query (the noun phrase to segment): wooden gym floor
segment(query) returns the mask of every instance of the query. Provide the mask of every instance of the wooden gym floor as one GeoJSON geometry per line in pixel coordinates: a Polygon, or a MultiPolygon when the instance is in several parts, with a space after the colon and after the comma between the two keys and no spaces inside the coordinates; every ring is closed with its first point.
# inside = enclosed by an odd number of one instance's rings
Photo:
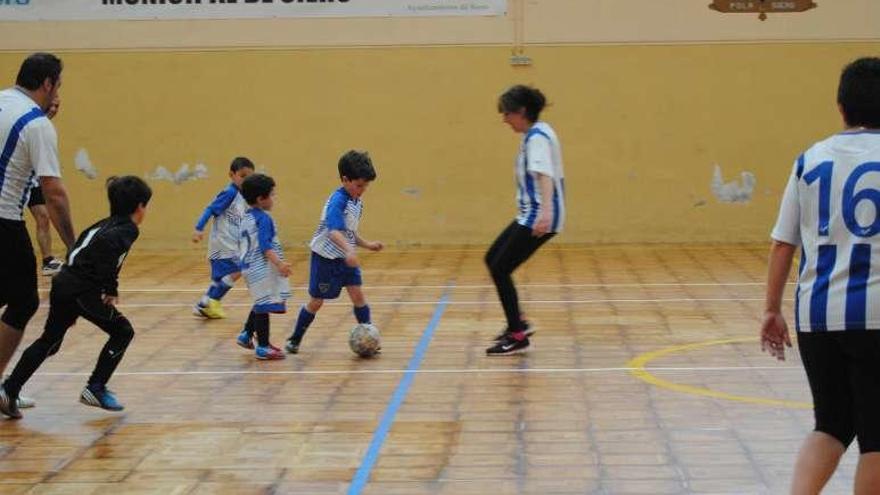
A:
{"type": "MultiPolygon", "coordinates": [[[[137,335],[111,384],[127,410],[111,414],[76,402],[105,336],[85,321],[70,330],[60,353],[49,360],[23,391],[38,402],[20,421],[0,421],[0,493],[315,494],[572,494],[783,493],[787,490],[796,451],[812,424],[808,387],[795,350],[783,364],[760,352],[756,338],[761,315],[767,245],[581,247],[550,244],[516,274],[523,307],[538,328],[528,355],[487,358],[483,351],[504,320],[478,248],[393,250],[364,256],[365,291],[383,336],[383,352],[377,359],[359,360],[347,349],[347,332],[354,322],[347,299],[323,307],[298,354],[283,361],[261,362],[233,343],[250,306],[242,284],[226,297],[227,320],[201,321],[188,312],[207,282],[207,264],[201,256],[133,253],[122,272],[120,309],[133,321],[137,335]]],[[[283,345],[305,294],[306,252],[293,254],[295,295],[290,314],[272,317],[272,342],[283,345]]],[[[856,455],[850,451],[826,493],[849,493],[856,455]]],[[[47,313],[42,307],[27,330],[24,346],[37,336],[47,313]]]]}

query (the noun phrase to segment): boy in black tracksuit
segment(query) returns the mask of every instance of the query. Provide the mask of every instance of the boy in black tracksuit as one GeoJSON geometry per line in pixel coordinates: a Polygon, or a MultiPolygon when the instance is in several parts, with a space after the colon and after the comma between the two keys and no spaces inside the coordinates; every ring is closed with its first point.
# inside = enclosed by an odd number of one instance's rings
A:
{"type": "Polygon", "coordinates": [[[108,183],[108,196],[111,208],[111,215],[86,229],[79,237],[60,273],[53,279],[50,295],[50,309],[43,334],[25,350],[11,374],[0,388],[0,412],[12,418],[22,418],[16,400],[22,387],[45,360],[58,351],[66,332],[81,316],[95,324],[110,337],[101,352],[94,370],[80,397],[81,403],[115,411],[124,409],[106,385],[120,361],[134,334],[131,324],[115,307],[118,297],[118,275],[123,262],[139,233],[138,226],[143,220],[146,206],[152,194],[148,185],[138,177],[126,176],[112,179],[108,183]]]}

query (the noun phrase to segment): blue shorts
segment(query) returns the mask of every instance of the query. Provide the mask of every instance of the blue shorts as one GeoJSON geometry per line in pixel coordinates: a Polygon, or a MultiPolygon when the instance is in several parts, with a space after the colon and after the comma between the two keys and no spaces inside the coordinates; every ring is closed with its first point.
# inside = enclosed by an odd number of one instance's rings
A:
{"type": "Polygon", "coordinates": [[[211,279],[214,281],[218,281],[227,275],[241,272],[241,268],[239,264],[238,260],[226,258],[227,259],[213,259],[209,260],[211,269],[211,279]]]}
{"type": "Polygon", "coordinates": [[[314,298],[323,299],[334,299],[339,297],[342,288],[348,286],[362,286],[361,270],[357,267],[350,267],[344,263],[344,259],[329,259],[312,252],[311,257],[309,295],[314,298]]]}

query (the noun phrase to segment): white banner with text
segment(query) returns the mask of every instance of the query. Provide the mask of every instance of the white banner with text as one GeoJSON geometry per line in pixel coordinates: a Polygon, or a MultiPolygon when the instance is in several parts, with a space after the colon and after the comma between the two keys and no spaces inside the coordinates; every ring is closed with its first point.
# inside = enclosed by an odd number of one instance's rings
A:
{"type": "Polygon", "coordinates": [[[136,20],[284,18],[295,17],[390,17],[413,16],[500,16],[506,13],[507,0],[0,0],[0,21],[136,20]]]}

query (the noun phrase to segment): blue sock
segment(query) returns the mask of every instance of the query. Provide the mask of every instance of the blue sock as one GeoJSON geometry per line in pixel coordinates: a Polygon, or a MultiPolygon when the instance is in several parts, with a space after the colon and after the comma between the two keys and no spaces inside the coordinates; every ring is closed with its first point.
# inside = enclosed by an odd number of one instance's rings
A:
{"type": "Polygon", "coordinates": [[[296,323],[294,332],[290,339],[293,343],[299,344],[302,340],[308,328],[315,318],[316,314],[309,312],[304,305],[301,309],[296,323]]]}
{"type": "Polygon", "coordinates": [[[214,282],[209,288],[206,295],[212,299],[219,300],[223,298],[226,294],[232,287],[231,280],[228,276],[214,282]]]}
{"type": "Polygon", "coordinates": [[[365,324],[371,322],[371,317],[369,305],[365,305],[361,307],[354,307],[353,311],[358,323],[365,324]]]}

